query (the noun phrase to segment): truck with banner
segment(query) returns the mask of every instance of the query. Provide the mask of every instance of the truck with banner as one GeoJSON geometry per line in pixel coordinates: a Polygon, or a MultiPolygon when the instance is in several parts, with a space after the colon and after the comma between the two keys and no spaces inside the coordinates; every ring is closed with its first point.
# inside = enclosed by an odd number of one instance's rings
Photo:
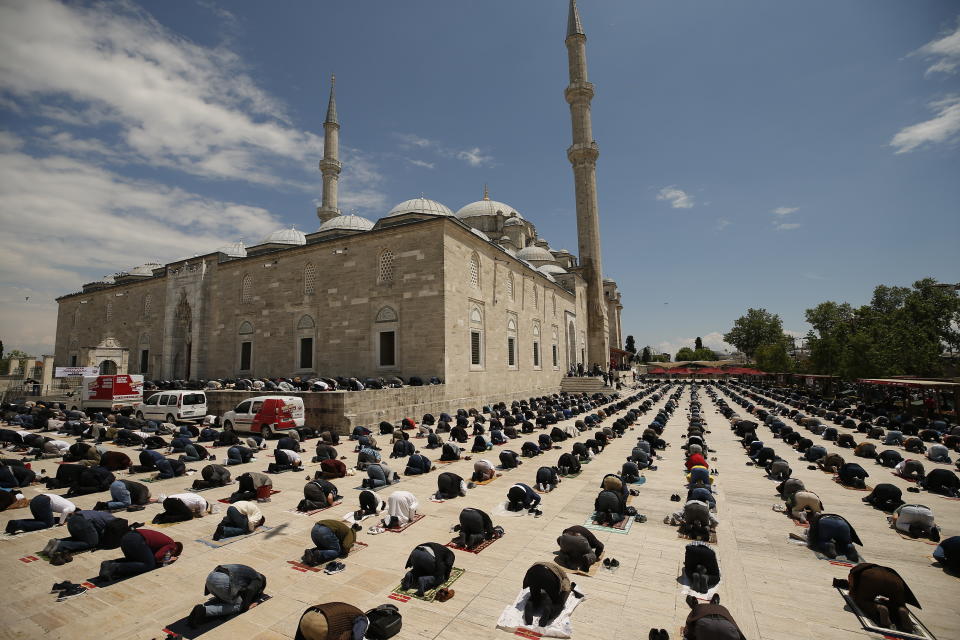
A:
{"type": "Polygon", "coordinates": [[[84,376],[83,381],[81,404],[78,408],[85,409],[103,409],[112,410],[135,405],[143,401],[143,375],[118,374],[114,375],[84,376]]]}

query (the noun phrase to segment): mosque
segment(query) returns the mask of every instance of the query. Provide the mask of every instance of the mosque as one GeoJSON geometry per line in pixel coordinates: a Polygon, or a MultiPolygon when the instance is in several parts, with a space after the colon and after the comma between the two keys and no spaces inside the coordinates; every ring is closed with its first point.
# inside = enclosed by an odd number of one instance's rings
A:
{"type": "Polygon", "coordinates": [[[59,297],[55,366],[95,366],[105,373],[140,373],[148,379],[195,379],[287,376],[438,377],[459,395],[500,397],[507,393],[556,390],[569,369],[613,362],[621,356],[620,297],[615,281],[602,277],[595,165],[600,151],[592,136],[591,101],[595,91],[587,76],[585,35],[575,0],[570,1],[566,39],[570,81],[564,94],[570,106],[573,139],[567,155],[573,167],[579,255],[551,247],[528,218],[508,204],[491,199],[485,188],[482,199],[454,209],[421,196],[399,203],[375,221],[338,209],[340,119],[332,80],[324,128],[324,155],[319,164],[323,182],[318,228],[313,234],[285,228],[271,233],[258,245],[228,244],[208,254],[165,264],[145,264],[83,286],[82,291],[59,297]]]}

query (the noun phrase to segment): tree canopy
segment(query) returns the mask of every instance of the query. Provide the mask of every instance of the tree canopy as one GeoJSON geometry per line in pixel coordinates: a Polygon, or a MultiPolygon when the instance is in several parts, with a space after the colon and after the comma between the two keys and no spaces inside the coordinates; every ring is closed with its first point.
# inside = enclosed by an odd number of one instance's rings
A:
{"type": "Polygon", "coordinates": [[[647,363],[651,361],[651,355],[650,348],[645,346],[642,351],[641,358],[641,362],[647,363]]]}
{"type": "Polygon", "coordinates": [[[694,350],[698,350],[703,349],[703,344],[702,339],[698,336],[697,338],[696,336],[694,350]]]}
{"type": "Polygon", "coordinates": [[[724,341],[734,346],[749,357],[754,357],[757,349],[763,345],[781,343],[784,338],[781,316],[769,312],[765,309],[756,309],[750,308],[745,315],[736,320],[732,329],[722,337],[724,341]]]}
{"type": "Polygon", "coordinates": [[[629,335],[626,338],[624,348],[627,351],[633,354],[637,354],[637,349],[634,337],[635,336],[629,335]]]}

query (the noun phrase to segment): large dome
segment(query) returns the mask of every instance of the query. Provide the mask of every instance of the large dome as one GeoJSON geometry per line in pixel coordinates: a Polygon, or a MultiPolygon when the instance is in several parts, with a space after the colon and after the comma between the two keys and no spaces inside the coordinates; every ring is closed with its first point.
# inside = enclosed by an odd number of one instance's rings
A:
{"type": "Polygon", "coordinates": [[[453,211],[443,204],[423,197],[419,197],[402,202],[393,207],[383,218],[388,218],[411,213],[415,213],[442,216],[454,216],[453,211]]]}
{"type": "Polygon", "coordinates": [[[302,245],[306,245],[306,238],[304,233],[294,228],[282,229],[272,232],[263,239],[263,244],[275,244],[302,245]]]}
{"type": "Polygon", "coordinates": [[[518,251],[516,256],[520,259],[532,262],[534,261],[543,262],[554,262],[554,256],[545,248],[534,245],[530,245],[518,251]]]}
{"type": "Polygon", "coordinates": [[[359,232],[368,231],[372,229],[374,225],[372,221],[360,216],[352,214],[337,216],[323,223],[317,232],[338,231],[344,231],[359,232]]]}
{"type": "Polygon", "coordinates": [[[522,218],[518,212],[510,205],[500,202],[487,199],[483,199],[466,205],[456,212],[457,217],[463,219],[475,217],[490,216],[496,216],[498,213],[503,215],[509,217],[513,214],[517,217],[522,218]]]}

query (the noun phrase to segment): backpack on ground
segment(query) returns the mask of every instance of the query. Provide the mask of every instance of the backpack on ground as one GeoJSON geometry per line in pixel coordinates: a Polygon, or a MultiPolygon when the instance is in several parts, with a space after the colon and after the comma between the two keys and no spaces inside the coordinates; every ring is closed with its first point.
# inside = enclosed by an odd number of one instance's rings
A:
{"type": "Polygon", "coordinates": [[[369,621],[369,626],[367,630],[367,637],[371,640],[384,640],[392,637],[398,634],[402,625],[402,617],[397,607],[391,604],[383,604],[365,613],[369,621]]]}

